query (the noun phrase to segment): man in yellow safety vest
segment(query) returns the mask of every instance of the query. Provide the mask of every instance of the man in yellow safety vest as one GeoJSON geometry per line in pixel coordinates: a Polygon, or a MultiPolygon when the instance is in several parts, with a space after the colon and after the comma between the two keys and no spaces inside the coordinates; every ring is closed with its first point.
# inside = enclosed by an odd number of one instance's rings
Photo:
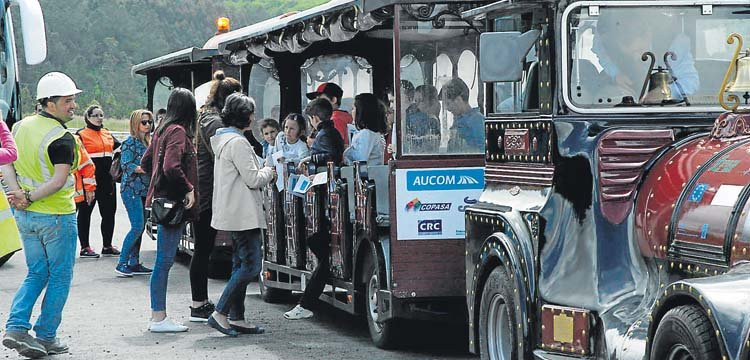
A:
{"type": "Polygon", "coordinates": [[[13,300],[2,344],[17,351],[20,355],[32,358],[68,352],[68,346],[58,341],[57,330],[68,295],[72,278],[76,247],[77,231],[74,199],[75,183],[72,173],[78,168],[79,158],[78,145],[64,124],[71,120],[76,107],[75,96],[81,92],[67,75],[59,72],[49,72],[40,79],[37,86],[37,99],[43,108],[42,112],[25,118],[14,126],[13,134],[18,147],[18,159],[14,164],[3,166],[3,174],[9,190],[9,197],[21,236],[28,270],[28,274],[13,300]],[[33,328],[36,338],[27,333],[31,328],[30,317],[36,301],[46,286],[46,291],[41,307],[41,312],[33,328]]]}

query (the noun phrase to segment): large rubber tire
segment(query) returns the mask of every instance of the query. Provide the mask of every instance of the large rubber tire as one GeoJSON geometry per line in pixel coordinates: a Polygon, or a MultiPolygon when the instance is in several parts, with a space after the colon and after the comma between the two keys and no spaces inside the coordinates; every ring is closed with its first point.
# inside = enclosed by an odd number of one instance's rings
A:
{"type": "Polygon", "coordinates": [[[712,325],[702,308],[696,305],[682,305],[668,311],[661,320],[657,328],[652,344],[650,358],[652,360],[662,360],[683,359],[702,360],[721,359],[719,347],[712,325]]]}
{"type": "Polygon", "coordinates": [[[258,283],[260,291],[261,297],[266,303],[279,303],[289,299],[291,295],[291,291],[289,290],[275,288],[271,288],[265,285],[265,278],[262,272],[258,277],[258,283]]]}
{"type": "Polygon", "coordinates": [[[364,280],[364,292],[365,296],[364,301],[365,318],[366,318],[371,338],[375,346],[382,349],[392,349],[398,346],[400,337],[397,320],[393,319],[385,321],[378,321],[377,316],[377,291],[382,284],[375,255],[370,253],[367,257],[363,266],[365,276],[364,280]]]}
{"type": "Polygon", "coordinates": [[[519,349],[518,343],[524,341],[517,331],[517,321],[516,298],[514,294],[515,285],[504,267],[500,266],[492,270],[484,286],[481,299],[479,318],[479,333],[480,357],[484,360],[495,360],[526,359],[523,348],[519,349]]]}

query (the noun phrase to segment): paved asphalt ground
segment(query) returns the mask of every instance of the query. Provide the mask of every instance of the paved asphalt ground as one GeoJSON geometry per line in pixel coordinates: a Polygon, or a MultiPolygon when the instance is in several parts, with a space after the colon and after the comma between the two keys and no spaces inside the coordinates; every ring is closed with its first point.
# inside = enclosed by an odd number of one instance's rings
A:
{"type": "MultiPolygon", "coordinates": [[[[62,340],[70,345],[70,353],[47,357],[51,359],[338,359],[474,359],[467,351],[464,327],[439,324],[421,323],[408,324],[410,336],[402,340],[406,344],[397,350],[387,351],[372,346],[365,321],[324,305],[310,320],[289,321],[283,318],[282,313],[291,308],[296,301],[296,297],[283,304],[267,304],[260,299],[257,284],[250,285],[246,299],[246,318],[267,328],[266,334],[228,338],[203,324],[188,322],[190,299],[187,259],[183,257],[171,270],[167,301],[167,311],[169,316],[189,326],[190,331],[180,334],[151,334],[146,330],[149,314],[148,277],[116,278],[114,271],[117,258],[77,259],[72,287],[58,335],[62,340]]],[[[4,329],[13,295],[25,276],[26,268],[22,254],[17,254],[0,269],[0,330],[4,329]]],[[[119,203],[114,243],[119,246],[129,228],[125,207],[119,203]]],[[[144,236],[141,257],[146,266],[152,267],[155,254],[156,243],[144,236]]],[[[216,303],[225,284],[225,280],[209,280],[209,296],[216,303]]],[[[0,346],[0,359],[19,359],[18,353],[0,346]]],[[[101,249],[101,238],[97,230],[92,229],[92,245],[98,253],[101,249]]],[[[98,214],[95,210],[92,225],[99,224],[98,214]]],[[[39,312],[38,306],[32,317],[32,323],[39,312]]]]}

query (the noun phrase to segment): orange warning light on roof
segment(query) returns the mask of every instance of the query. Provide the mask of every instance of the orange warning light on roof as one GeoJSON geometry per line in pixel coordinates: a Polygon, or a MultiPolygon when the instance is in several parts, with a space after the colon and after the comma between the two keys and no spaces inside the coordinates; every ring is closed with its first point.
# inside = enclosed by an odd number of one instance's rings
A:
{"type": "Polygon", "coordinates": [[[216,20],[217,30],[220,33],[228,32],[230,29],[230,20],[226,17],[220,17],[216,20]]]}

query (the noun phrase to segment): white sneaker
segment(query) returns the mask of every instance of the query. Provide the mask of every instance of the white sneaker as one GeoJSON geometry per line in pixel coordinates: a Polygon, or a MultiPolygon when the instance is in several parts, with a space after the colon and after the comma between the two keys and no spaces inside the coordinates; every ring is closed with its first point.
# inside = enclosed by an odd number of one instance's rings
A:
{"type": "Polygon", "coordinates": [[[166,317],[164,320],[158,322],[150,321],[148,329],[150,332],[159,333],[187,332],[189,328],[166,317]]]}
{"type": "Polygon", "coordinates": [[[291,310],[283,314],[286,319],[292,320],[305,319],[310,318],[313,316],[313,312],[302,307],[303,306],[297,305],[291,310]]]}

